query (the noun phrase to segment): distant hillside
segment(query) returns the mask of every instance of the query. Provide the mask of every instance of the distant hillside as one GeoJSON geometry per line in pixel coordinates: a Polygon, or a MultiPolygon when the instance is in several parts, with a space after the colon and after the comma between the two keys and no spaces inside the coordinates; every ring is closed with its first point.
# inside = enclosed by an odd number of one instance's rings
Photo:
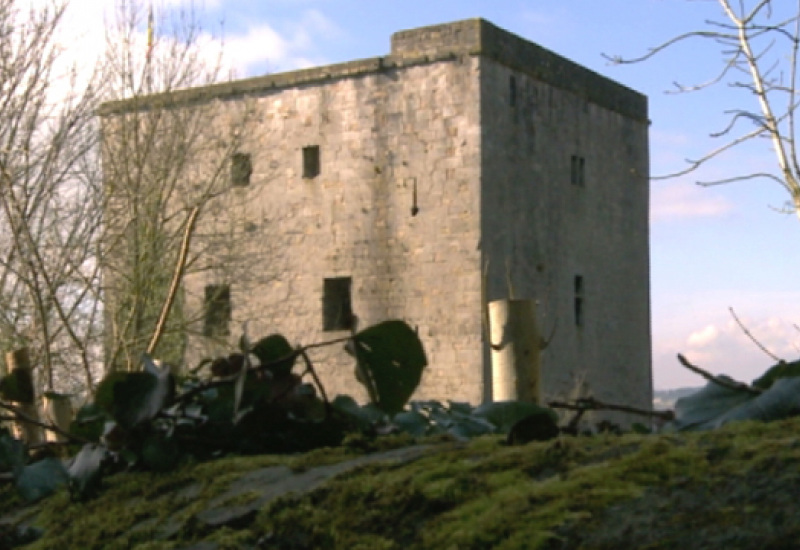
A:
{"type": "Polygon", "coordinates": [[[679,388],[667,390],[655,390],[653,398],[653,407],[657,410],[666,410],[674,408],[674,403],[680,398],[691,394],[701,389],[701,387],[686,387],[682,388],[679,388]]]}

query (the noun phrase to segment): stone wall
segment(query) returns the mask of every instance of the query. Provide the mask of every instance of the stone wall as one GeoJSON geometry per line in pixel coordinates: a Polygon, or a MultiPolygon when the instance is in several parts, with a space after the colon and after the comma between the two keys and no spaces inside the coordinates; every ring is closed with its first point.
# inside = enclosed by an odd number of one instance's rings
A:
{"type": "MultiPolygon", "coordinates": [[[[401,318],[417,329],[426,347],[431,368],[426,371],[418,398],[454,398],[478,402],[482,394],[480,323],[479,213],[480,154],[478,58],[468,58],[390,69],[319,85],[296,86],[249,95],[253,109],[240,152],[251,155],[253,172],[249,186],[233,189],[243,207],[234,211],[236,223],[250,231],[250,258],[259,258],[255,281],[227,281],[225,273],[211,272],[192,277],[187,283],[189,307],[200,310],[205,285],[231,284],[234,324],[232,338],[238,337],[239,322],[249,321],[248,331],[253,338],[280,331],[293,342],[304,344],[348,335],[346,331],[323,332],[323,279],[338,277],[352,277],[352,307],[362,327],[391,318],[401,318]],[[313,178],[303,178],[303,147],[319,146],[320,174],[313,178]]],[[[359,393],[353,379],[353,363],[339,345],[312,353],[330,393],[359,393]]],[[[214,211],[219,228],[229,227],[230,212],[221,207],[214,211]]]]}
{"type": "Polygon", "coordinates": [[[647,123],[585,100],[582,96],[546,83],[532,75],[486,59],[481,67],[482,113],[482,250],[484,261],[489,261],[488,299],[507,298],[509,278],[517,298],[537,298],[543,334],[555,330],[552,342],[542,357],[543,391],[551,397],[566,397],[583,382],[597,399],[647,408],[651,402],[648,203],[649,181],[647,123]]]}

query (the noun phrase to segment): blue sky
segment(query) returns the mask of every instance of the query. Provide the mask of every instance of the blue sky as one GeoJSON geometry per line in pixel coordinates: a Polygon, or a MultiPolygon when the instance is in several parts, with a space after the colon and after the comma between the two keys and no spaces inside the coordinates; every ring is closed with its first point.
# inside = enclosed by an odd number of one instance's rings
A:
{"type": "MultiPolygon", "coordinates": [[[[692,94],[664,94],[677,81],[689,85],[710,80],[721,66],[718,46],[697,40],[682,44],[641,64],[612,66],[601,54],[639,56],[650,47],[681,33],[701,28],[705,19],[723,19],[717,0],[403,0],[207,0],[202,10],[206,26],[218,36],[221,27],[227,59],[240,77],[388,54],[394,31],[478,16],[650,96],[651,170],[654,176],[684,169],[684,159],[699,157],[722,143],[707,136],[727,126],[726,109],[757,108],[752,96],[723,85],[692,94]]],[[[777,212],[787,198],[784,189],[764,180],[700,188],[694,182],[774,167],[774,156],[767,141],[760,141],[719,159],[693,175],[651,182],[651,268],[654,384],[657,389],[703,384],[701,379],[679,366],[674,354],[681,353],[708,370],[750,382],[774,362],[751,343],[734,322],[727,308],[732,306],[753,334],[774,353],[790,361],[800,356],[800,300],[797,275],[800,270],[800,219],[777,212]]],[[[94,19],[100,1],[73,0],[73,16],[77,13],[83,26],[94,19]]],[[[155,5],[180,6],[184,0],[169,0],[155,5]]]]}

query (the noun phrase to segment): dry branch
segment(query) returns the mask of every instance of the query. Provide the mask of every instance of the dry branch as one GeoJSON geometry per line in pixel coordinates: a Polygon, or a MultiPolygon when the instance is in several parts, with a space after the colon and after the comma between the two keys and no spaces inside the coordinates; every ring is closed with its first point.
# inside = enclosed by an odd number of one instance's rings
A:
{"type": "Polygon", "coordinates": [[[13,413],[15,421],[21,421],[35,425],[46,430],[51,431],[65,438],[69,441],[77,443],[89,443],[90,441],[64,430],[53,424],[48,424],[33,418],[26,414],[19,408],[9,404],[0,401],[0,408],[7,410],[12,413],[13,413]]]}
{"type": "Polygon", "coordinates": [[[548,402],[548,406],[552,408],[558,408],[577,411],[581,413],[590,410],[606,410],[622,412],[651,417],[659,418],[666,421],[670,421],[674,419],[674,413],[671,411],[658,411],[643,409],[622,405],[611,404],[599,401],[591,397],[578,399],[575,403],[569,403],[557,401],[548,402]]]}
{"type": "Polygon", "coordinates": [[[786,362],[769,351],[766,347],[759,342],[745,326],[736,314],[733,308],[729,306],[729,310],[734,319],[745,334],[755,345],[776,362],[786,362]]]}
{"type": "Polygon", "coordinates": [[[762,390],[748,385],[744,383],[735,381],[730,381],[711,374],[703,369],[689,362],[682,354],[678,354],[677,357],[679,361],[683,366],[699,375],[709,381],[723,387],[737,391],[746,391],[756,395],[760,394],[762,390]]]}

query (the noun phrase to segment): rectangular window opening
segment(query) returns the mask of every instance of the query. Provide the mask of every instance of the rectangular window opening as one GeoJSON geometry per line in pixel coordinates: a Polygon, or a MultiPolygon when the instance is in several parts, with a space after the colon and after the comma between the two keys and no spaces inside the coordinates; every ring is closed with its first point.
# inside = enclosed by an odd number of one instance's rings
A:
{"type": "Polygon", "coordinates": [[[249,185],[251,176],[253,171],[251,157],[249,154],[241,153],[234,153],[231,158],[231,185],[237,187],[245,187],[249,185]]]}
{"type": "Polygon", "coordinates": [[[572,184],[582,187],[585,185],[585,157],[574,155],[571,158],[571,169],[570,180],[572,184]]]}
{"type": "Polygon", "coordinates": [[[204,322],[203,335],[212,338],[226,337],[230,335],[230,326],[232,311],[230,289],[228,285],[207,285],[205,288],[204,311],[204,322]]]}
{"type": "Polygon", "coordinates": [[[323,331],[331,331],[350,330],[353,326],[354,317],[352,310],[351,293],[352,281],[351,277],[324,278],[323,297],[323,331]]]}
{"type": "Polygon", "coordinates": [[[309,146],[307,147],[303,147],[302,151],[303,161],[303,178],[312,179],[318,176],[321,170],[320,159],[320,150],[319,146],[309,146]]]}
{"type": "Polygon", "coordinates": [[[509,78],[509,103],[513,108],[516,104],[517,94],[517,85],[516,78],[513,74],[509,78]]]}
{"type": "Polygon", "coordinates": [[[584,283],[582,275],[576,275],[574,278],[574,313],[576,326],[580,327],[584,325],[584,283]]]}

